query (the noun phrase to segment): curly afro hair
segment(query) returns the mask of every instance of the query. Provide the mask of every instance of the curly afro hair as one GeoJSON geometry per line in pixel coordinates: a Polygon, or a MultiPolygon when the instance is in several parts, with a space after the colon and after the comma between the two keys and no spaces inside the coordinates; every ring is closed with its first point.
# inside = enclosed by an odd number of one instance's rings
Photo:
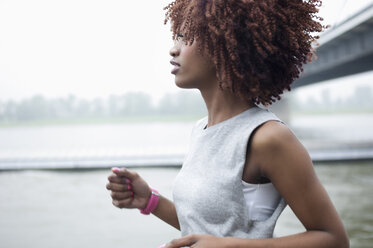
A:
{"type": "Polygon", "coordinates": [[[317,14],[322,0],[194,0],[176,0],[164,8],[166,11],[165,24],[170,20],[173,39],[177,38],[178,34],[182,33],[186,44],[192,44],[196,39],[198,43],[198,51],[204,55],[211,58],[217,69],[217,76],[221,88],[227,88],[237,95],[257,104],[269,105],[279,99],[284,90],[290,90],[290,85],[299,75],[303,71],[302,65],[312,60],[313,54],[312,43],[320,38],[314,34],[327,28],[319,23],[323,20],[317,14]]]}

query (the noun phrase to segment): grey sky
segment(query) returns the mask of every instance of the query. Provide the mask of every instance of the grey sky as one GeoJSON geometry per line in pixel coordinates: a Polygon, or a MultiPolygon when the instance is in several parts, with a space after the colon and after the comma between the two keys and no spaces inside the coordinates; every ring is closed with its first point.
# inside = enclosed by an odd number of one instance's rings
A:
{"type": "MultiPolygon", "coordinates": [[[[64,96],[71,93],[84,98],[105,97],[111,94],[120,94],[130,91],[144,91],[156,98],[167,92],[174,92],[178,90],[170,73],[171,67],[169,63],[170,58],[168,51],[172,44],[169,26],[163,26],[164,12],[161,8],[168,4],[170,0],[145,0],[141,1],[101,0],[53,0],[0,0],[0,100],[6,100],[11,98],[18,99],[41,93],[49,97],[64,96]]],[[[341,21],[362,8],[373,2],[365,0],[328,0],[321,11],[326,23],[334,24],[341,21]]],[[[311,87],[308,92],[313,92],[311,87]]]]}

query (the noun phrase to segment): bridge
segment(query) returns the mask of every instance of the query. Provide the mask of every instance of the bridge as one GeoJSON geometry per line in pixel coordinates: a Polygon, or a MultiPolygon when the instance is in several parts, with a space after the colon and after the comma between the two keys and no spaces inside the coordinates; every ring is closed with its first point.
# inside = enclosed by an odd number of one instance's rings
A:
{"type": "Polygon", "coordinates": [[[373,70],[373,3],[367,7],[346,20],[340,24],[323,33],[318,41],[320,44],[316,51],[317,59],[314,61],[304,66],[304,72],[299,79],[293,83],[293,88],[295,88],[319,82],[373,70]]]}
{"type": "MultiPolygon", "coordinates": [[[[318,41],[319,45],[316,51],[317,59],[308,64],[304,65],[304,71],[299,78],[292,85],[292,89],[324,81],[343,77],[368,71],[373,70],[373,3],[362,10],[358,12],[338,25],[331,28],[323,33],[318,41]]],[[[286,96],[269,108],[280,116],[283,120],[288,121],[291,119],[288,107],[286,96]]]]}
{"type": "MultiPolygon", "coordinates": [[[[320,45],[318,46],[316,51],[317,59],[310,63],[304,66],[304,71],[299,79],[292,84],[292,89],[324,81],[329,80],[373,70],[373,4],[370,5],[338,25],[331,28],[321,35],[318,41],[320,45]]],[[[314,150],[310,147],[306,147],[309,149],[311,156],[314,161],[331,160],[365,159],[373,159],[373,143],[365,144],[356,142],[347,144],[341,144],[337,146],[331,143],[326,145],[325,150],[319,146],[314,150]],[[336,156],[332,155],[332,151],[337,151],[336,156]]],[[[271,110],[275,112],[280,118],[289,123],[291,118],[287,97],[285,96],[282,100],[272,106],[271,110]]]]}

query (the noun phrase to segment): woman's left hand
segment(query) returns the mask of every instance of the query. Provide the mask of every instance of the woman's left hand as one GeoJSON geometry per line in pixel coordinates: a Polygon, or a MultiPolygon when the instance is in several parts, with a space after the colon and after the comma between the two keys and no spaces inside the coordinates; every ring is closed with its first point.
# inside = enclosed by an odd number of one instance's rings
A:
{"type": "Polygon", "coordinates": [[[183,247],[198,248],[222,248],[227,247],[227,238],[215,237],[216,236],[206,235],[187,235],[187,236],[177,239],[172,240],[171,242],[158,248],[179,248],[183,247]]]}

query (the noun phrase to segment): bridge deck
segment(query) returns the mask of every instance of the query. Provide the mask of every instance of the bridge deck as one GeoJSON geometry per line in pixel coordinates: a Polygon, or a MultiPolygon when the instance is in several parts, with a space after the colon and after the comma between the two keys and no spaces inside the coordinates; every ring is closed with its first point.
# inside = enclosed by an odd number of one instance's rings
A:
{"type": "Polygon", "coordinates": [[[317,49],[317,55],[318,59],[304,66],[304,72],[300,79],[296,80],[293,86],[294,88],[319,82],[368,71],[373,70],[373,3],[369,6],[339,25],[324,33],[319,40],[320,45],[317,49]]]}

